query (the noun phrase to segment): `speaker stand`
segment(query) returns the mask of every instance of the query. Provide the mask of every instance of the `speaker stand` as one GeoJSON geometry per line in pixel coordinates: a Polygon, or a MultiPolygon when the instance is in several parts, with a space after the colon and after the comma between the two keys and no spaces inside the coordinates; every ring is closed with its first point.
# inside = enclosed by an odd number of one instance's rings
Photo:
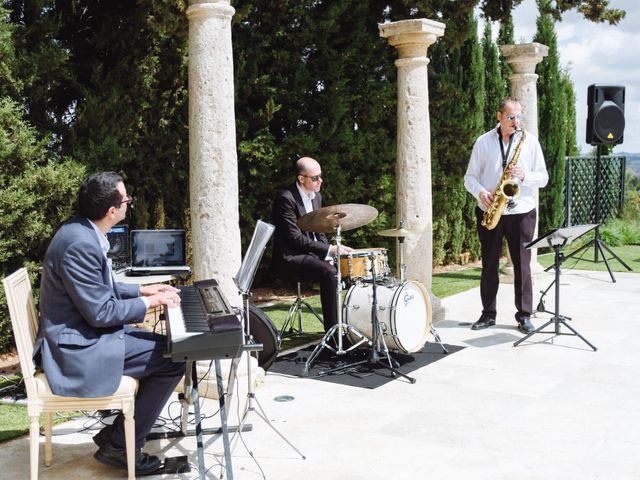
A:
{"type": "MultiPolygon", "coordinates": [[[[611,279],[614,284],[616,281],[610,266],[604,250],[606,251],[629,271],[633,269],[627,264],[608,247],[602,240],[600,236],[600,231],[601,211],[601,153],[602,145],[598,145],[596,151],[596,181],[595,204],[595,221],[594,223],[598,225],[595,229],[595,236],[591,241],[565,257],[563,259],[568,259],[577,255],[581,252],[594,246],[594,256],[593,263],[599,263],[599,253],[601,255],[611,279]]],[[[549,270],[553,267],[548,267],[545,271],[549,270]]],[[[584,259],[586,262],[592,260],[584,259]]]]}

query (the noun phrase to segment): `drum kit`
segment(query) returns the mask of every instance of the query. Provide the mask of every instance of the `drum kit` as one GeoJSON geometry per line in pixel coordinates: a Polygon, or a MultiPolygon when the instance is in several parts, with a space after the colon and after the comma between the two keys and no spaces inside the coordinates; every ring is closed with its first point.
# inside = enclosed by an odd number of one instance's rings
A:
{"type": "MultiPolygon", "coordinates": [[[[403,227],[403,222],[396,228],[379,231],[378,235],[395,238],[399,246],[398,278],[391,276],[386,248],[357,249],[341,255],[342,232],[360,227],[373,221],[379,213],[372,206],[357,204],[342,204],[317,209],[298,219],[298,226],[305,231],[329,234],[334,234],[337,247],[336,261],[337,271],[337,324],[330,328],[308,358],[304,370],[305,375],[322,350],[327,349],[340,356],[362,346],[371,346],[371,353],[368,360],[349,365],[349,368],[366,363],[370,364],[377,363],[390,370],[393,374],[407,378],[412,384],[416,380],[396,370],[397,364],[391,357],[389,349],[406,353],[418,352],[424,345],[430,332],[444,351],[448,353],[431,322],[431,305],[428,290],[419,282],[405,280],[406,267],[404,260],[404,239],[420,233],[403,227]],[[350,285],[343,304],[343,279],[350,285]],[[379,360],[382,354],[387,358],[388,366],[379,360]]],[[[336,373],[345,367],[325,371],[320,374],[336,373]]]]}

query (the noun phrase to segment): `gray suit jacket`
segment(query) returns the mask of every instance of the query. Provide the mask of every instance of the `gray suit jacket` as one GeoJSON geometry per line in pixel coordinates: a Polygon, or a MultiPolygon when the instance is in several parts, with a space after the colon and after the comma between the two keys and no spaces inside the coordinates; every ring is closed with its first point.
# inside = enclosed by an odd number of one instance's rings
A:
{"type": "Polygon", "coordinates": [[[142,321],[146,312],[145,304],[139,297],[138,286],[112,282],[112,277],[96,233],[88,219],[76,218],[63,225],[53,238],[45,255],[40,292],[40,321],[34,354],[35,362],[44,370],[53,393],[66,396],[93,397],[111,395],[117,388],[122,376],[125,351],[124,324],[142,321]]]}

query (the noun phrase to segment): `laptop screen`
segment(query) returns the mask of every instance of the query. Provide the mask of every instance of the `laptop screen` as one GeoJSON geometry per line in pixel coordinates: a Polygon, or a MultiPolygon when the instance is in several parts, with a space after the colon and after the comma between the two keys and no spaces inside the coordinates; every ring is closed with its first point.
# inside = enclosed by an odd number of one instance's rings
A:
{"type": "Polygon", "coordinates": [[[133,230],[130,232],[131,246],[131,264],[133,268],[138,267],[165,267],[182,266],[186,265],[186,252],[185,231],[176,229],[174,230],[133,230]]]}

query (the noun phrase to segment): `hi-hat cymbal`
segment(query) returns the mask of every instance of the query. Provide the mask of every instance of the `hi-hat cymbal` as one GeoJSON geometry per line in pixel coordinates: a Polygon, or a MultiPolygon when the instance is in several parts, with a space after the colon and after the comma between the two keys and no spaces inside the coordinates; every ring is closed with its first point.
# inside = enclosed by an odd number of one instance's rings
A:
{"type": "Polygon", "coordinates": [[[406,237],[415,235],[419,234],[416,231],[407,229],[403,227],[398,227],[400,228],[396,228],[379,231],[378,234],[382,236],[391,237],[406,237]]]}
{"type": "Polygon", "coordinates": [[[377,217],[378,211],[373,207],[361,204],[342,204],[331,206],[323,207],[306,214],[298,219],[297,223],[300,228],[305,231],[324,233],[330,233],[336,231],[339,224],[342,231],[350,230],[367,224],[377,217]]]}

